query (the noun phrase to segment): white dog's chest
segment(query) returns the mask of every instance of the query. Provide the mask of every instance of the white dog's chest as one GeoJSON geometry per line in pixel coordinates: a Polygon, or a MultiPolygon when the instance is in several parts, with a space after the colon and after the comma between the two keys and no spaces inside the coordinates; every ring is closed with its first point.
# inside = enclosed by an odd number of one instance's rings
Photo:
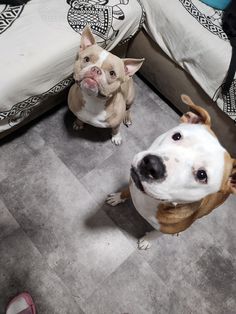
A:
{"type": "Polygon", "coordinates": [[[145,219],[157,230],[159,230],[160,226],[156,217],[158,207],[160,202],[148,196],[140,191],[135,185],[131,179],[130,185],[130,189],[131,197],[135,207],[141,216],[145,219]]]}
{"type": "Polygon", "coordinates": [[[83,107],[82,107],[80,111],[76,112],[76,115],[82,122],[90,124],[96,127],[105,128],[109,127],[109,123],[108,125],[107,120],[108,117],[107,112],[105,109],[106,100],[101,100],[97,98],[88,96],[87,95],[84,97],[85,103],[83,107]]]}

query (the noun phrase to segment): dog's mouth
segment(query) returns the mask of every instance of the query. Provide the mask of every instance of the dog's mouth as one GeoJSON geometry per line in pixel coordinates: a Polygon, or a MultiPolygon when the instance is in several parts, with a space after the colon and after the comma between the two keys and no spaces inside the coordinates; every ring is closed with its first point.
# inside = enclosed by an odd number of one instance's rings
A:
{"type": "Polygon", "coordinates": [[[107,95],[104,94],[100,91],[99,84],[94,78],[88,77],[84,77],[84,78],[78,81],[75,81],[77,85],[78,85],[90,95],[91,95],[102,98],[107,98],[107,95]]]}
{"type": "Polygon", "coordinates": [[[157,200],[161,202],[169,202],[168,200],[163,198],[159,198],[146,192],[143,187],[142,182],[138,173],[134,166],[131,166],[131,171],[130,169],[131,175],[131,177],[136,187],[142,192],[157,200]]]}
{"type": "Polygon", "coordinates": [[[144,192],[144,189],[139,176],[136,169],[132,166],[131,169],[131,177],[134,182],[136,186],[140,191],[144,192]]]}
{"type": "Polygon", "coordinates": [[[81,84],[88,89],[95,90],[93,89],[98,89],[98,83],[94,78],[88,77],[86,77],[81,80],[81,84]]]}

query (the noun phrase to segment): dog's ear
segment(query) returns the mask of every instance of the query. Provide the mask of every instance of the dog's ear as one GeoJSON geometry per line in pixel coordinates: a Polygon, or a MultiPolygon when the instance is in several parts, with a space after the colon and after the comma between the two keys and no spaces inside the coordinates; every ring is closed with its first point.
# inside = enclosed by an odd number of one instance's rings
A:
{"type": "Polygon", "coordinates": [[[195,105],[189,96],[185,95],[181,95],[181,97],[182,101],[188,105],[190,107],[191,111],[184,114],[181,118],[181,122],[185,123],[200,124],[204,124],[210,126],[211,126],[211,120],[210,116],[206,110],[199,106],[195,105]]]}
{"type": "Polygon", "coordinates": [[[236,195],[236,159],[234,159],[233,162],[233,166],[232,171],[230,177],[229,175],[228,184],[229,192],[236,195]]]}
{"type": "Polygon", "coordinates": [[[86,25],[81,35],[80,47],[80,51],[82,51],[88,47],[93,45],[97,43],[96,42],[95,38],[92,33],[90,27],[87,25],[86,25]]]}
{"type": "Polygon", "coordinates": [[[127,59],[123,59],[125,71],[125,74],[130,77],[132,77],[140,68],[141,67],[144,60],[145,59],[137,59],[125,58],[127,59]]]}

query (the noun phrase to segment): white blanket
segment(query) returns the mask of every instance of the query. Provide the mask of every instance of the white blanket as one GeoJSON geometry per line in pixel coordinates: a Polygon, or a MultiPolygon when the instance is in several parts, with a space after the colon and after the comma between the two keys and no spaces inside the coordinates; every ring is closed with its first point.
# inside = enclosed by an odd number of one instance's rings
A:
{"type": "Polygon", "coordinates": [[[80,42],[80,35],[85,25],[89,24],[100,45],[110,50],[118,44],[132,37],[141,26],[144,18],[144,13],[139,1],[135,0],[52,0],[32,0],[25,5],[17,6],[10,6],[0,5],[0,128],[1,132],[19,123],[31,114],[35,107],[39,105],[44,99],[59,92],[68,86],[72,81],[71,75],[73,70],[73,66],[80,42]]]}
{"type": "Polygon", "coordinates": [[[232,49],[226,35],[221,28],[221,23],[222,11],[216,10],[200,1],[196,0],[142,0],[146,11],[147,19],[144,26],[149,35],[153,38],[168,56],[189,73],[202,88],[212,99],[216,100],[218,106],[236,122],[236,78],[234,81],[227,96],[222,96],[220,91],[229,67],[232,49]]]}

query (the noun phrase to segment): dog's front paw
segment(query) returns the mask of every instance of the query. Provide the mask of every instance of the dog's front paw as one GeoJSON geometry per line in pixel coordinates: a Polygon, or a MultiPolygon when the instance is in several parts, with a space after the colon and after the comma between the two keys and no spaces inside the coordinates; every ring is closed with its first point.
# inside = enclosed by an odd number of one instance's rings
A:
{"type": "Polygon", "coordinates": [[[132,121],[131,117],[130,112],[126,112],[125,116],[123,120],[123,124],[127,127],[131,126],[132,125],[132,121]]]}
{"type": "Polygon", "coordinates": [[[118,134],[112,135],[112,140],[111,138],[112,143],[118,146],[119,145],[122,143],[122,138],[120,132],[116,133],[118,134]]]}
{"type": "Polygon", "coordinates": [[[76,131],[82,130],[84,127],[84,126],[83,122],[79,122],[76,120],[75,122],[74,120],[73,126],[73,130],[76,131]]]}
{"type": "Polygon", "coordinates": [[[121,198],[121,194],[120,192],[118,193],[113,193],[108,195],[106,201],[109,205],[114,206],[115,206],[123,202],[126,202],[124,201],[126,200],[121,198]]]}
{"type": "Polygon", "coordinates": [[[160,237],[162,233],[158,230],[154,230],[150,232],[148,232],[144,235],[146,236],[144,236],[138,240],[138,249],[142,250],[146,250],[150,248],[152,244],[152,242],[160,237]]]}
{"type": "Polygon", "coordinates": [[[151,243],[148,238],[146,234],[145,236],[139,239],[138,242],[138,249],[141,250],[146,250],[150,248],[151,247],[151,243]]]}
{"type": "Polygon", "coordinates": [[[128,121],[124,120],[123,123],[126,127],[128,127],[132,125],[132,121],[130,120],[126,120],[128,121]]]}

